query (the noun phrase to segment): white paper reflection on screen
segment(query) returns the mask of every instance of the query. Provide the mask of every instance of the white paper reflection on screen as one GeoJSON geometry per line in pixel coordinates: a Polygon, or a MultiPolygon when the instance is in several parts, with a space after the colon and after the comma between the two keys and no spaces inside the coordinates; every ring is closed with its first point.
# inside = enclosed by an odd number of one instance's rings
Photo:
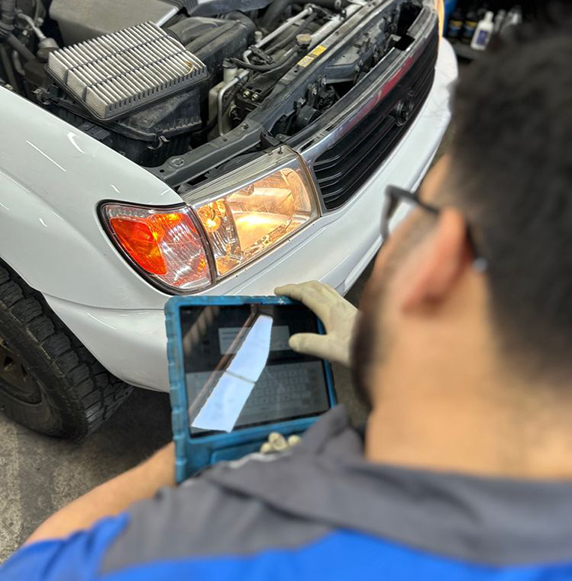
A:
{"type": "Polygon", "coordinates": [[[207,400],[192,423],[192,427],[205,430],[212,430],[228,432],[232,431],[254,387],[265,367],[269,356],[273,319],[267,315],[259,315],[252,326],[228,368],[223,374],[207,400]]]}

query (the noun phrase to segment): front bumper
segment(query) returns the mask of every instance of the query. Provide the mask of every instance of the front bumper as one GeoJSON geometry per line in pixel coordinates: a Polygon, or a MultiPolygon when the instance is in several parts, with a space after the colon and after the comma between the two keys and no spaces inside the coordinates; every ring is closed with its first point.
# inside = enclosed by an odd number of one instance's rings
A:
{"type": "MultiPolygon", "coordinates": [[[[433,88],[420,114],[405,137],[390,157],[359,192],[343,207],[325,215],[302,232],[267,255],[203,294],[214,295],[269,295],[277,285],[318,279],[329,284],[345,295],[375,255],[381,243],[380,222],[385,187],[390,184],[410,189],[416,188],[429,168],[450,120],[449,104],[452,86],[457,77],[457,63],[451,45],[442,39],[433,88]]],[[[164,314],[161,309],[116,309],[94,308],[47,296],[47,301],[57,314],[101,363],[113,374],[132,385],[162,391],[169,391],[164,314]]],[[[399,222],[405,215],[397,213],[393,221],[399,222]]]]}

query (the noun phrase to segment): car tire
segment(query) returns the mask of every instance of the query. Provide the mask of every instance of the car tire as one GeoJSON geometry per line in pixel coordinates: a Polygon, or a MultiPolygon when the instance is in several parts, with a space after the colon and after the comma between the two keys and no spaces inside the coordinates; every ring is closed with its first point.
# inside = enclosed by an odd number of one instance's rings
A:
{"type": "Polygon", "coordinates": [[[39,433],[67,439],[82,439],[100,427],[119,407],[131,393],[132,388],[106,371],[48,306],[42,295],[32,289],[15,273],[5,266],[0,265],[0,408],[13,420],[39,433]]]}

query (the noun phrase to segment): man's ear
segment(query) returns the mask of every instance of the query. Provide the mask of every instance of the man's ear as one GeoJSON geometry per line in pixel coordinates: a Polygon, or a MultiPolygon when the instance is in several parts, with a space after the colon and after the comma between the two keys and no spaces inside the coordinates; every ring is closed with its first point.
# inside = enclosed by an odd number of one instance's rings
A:
{"type": "Polygon", "coordinates": [[[404,298],[403,309],[410,310],[430,303],[435,304],[445,299],[465,268],[470,267],[470,254],[468,250],[465,219],[460,212],[451,208],[446,208],[440,212],[437,225],[420,245],[414,259],[415,264],[411,266],[409,283],[404,298]]]}

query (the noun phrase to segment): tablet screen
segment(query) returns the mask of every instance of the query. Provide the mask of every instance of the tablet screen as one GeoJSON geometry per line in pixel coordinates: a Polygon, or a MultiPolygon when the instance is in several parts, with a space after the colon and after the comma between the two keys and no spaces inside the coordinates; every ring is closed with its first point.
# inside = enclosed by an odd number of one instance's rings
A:
{"type": "Polygon", "coordinates": [[[269,305],[248,304],[236,306],[204,306],[186,307],[181,310],[181,318],[186,385],[189,407],[190,432],[193,437],[219,432],[229,432],[240,429],[317,415],[327,411],[330,406],[324,364],[319,359],[295,353],[287,346],[290,336],[297,333],[318,333],[318,324],[315,315],[302,305],[269,305]]]}

